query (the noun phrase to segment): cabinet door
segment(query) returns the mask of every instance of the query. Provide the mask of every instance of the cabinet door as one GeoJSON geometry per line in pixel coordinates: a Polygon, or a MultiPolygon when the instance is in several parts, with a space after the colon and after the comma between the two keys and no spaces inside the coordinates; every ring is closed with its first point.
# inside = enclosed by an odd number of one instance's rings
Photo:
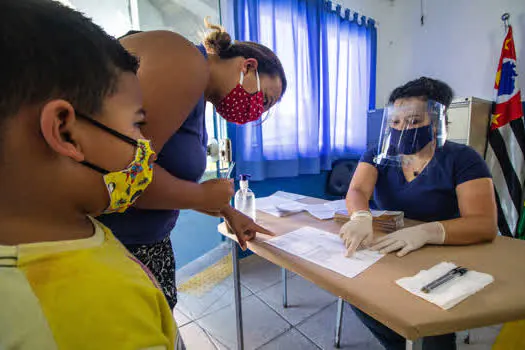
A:
{"type": "Polygon", "coordinates": [[[457,106],[452,105],[448,111],[448,118],[449,122],[447,139],[451,141],[464,144],[468,144],[469,128],[469,107],[466,103],[465,105],[457,106]]]}
{"type": "Polygon", "coordinates": [[[489,119],[491,112],[491,103],[481,102],[476,102],[471,105],[471,115],[470,130],[468,144],[473,148],[483,157],[485,152],[487,137],[489,123],[489,119]]]}

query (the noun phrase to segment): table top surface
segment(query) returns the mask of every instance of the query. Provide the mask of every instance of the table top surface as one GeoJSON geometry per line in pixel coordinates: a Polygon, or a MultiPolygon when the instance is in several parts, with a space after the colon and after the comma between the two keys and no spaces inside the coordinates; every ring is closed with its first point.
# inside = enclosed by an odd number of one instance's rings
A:
{"type": "MultiPolygon", "coordinates": [[[[364,272],[353,278],[349,278],[283,251],[264,242],[271,237],[259,234],[255,240],[248,243],[248,248],[256,254],[299,275],[352,304],[389,327],[407,339],[414,340],[424,336],[437,335],[492,325],[525,318],[525,241],[499,236],[493,242],[468,246],[427,246],[402,258],[398,258],[394,253],[384,257],[364,272]],[[443,261],[449,261],[476,271],[490,274],[496,279],[493,283],[449,310],[445,310],[406,291],[394,282],[400,278],[414,275],[421,270],[429,268],[443,261]]],[[[311,226],[337,235],[342,224],[331,220],[319,220],[306,213],[295,214],[287,217],[279,218],[257,211],[257,223],[279,235],[293,231],[304,226],[311,226]]],[[[233,239],[223,222],[219,227],[220,233],[233,239]]],[[[308,198],[303,202],[314,203],[323,203],[321,199],[308,198]]]]}

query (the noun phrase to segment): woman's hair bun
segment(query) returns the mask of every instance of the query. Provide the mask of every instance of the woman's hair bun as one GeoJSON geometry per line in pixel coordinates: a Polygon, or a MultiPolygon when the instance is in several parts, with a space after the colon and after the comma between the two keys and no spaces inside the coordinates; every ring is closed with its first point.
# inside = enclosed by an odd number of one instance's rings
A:
{"type": "Polygon", "coordinates": [[[204,45],[208,52],[210,52],[220,56],[221,53],[227,51],[232,45],[230,33],[229,35],[222,26],[214,24],[209,23],[208,18],[205,18],[204,21],[206,28],[212,30],[204,37],[204,45]]]}

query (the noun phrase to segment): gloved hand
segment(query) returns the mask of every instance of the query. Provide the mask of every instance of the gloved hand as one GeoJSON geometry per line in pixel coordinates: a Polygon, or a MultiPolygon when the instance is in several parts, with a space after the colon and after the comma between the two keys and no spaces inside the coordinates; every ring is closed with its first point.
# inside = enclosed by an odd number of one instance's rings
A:
{"type": "Polygon", "coordinates": [[[431,222],[399,230],[384,237],[377,239],[372,245],[370,249],[378,251],[383,254],[387,254],[395,251],[400,250],[397,254],[398,258],[404,256],[410,252],[418,249],[422,247],[426,244],[444,244],[446,234],[443,225],[439,222],[431,222]]]}
{"type": "Polygon", "coordinates": [[[358,211],[353,213],[350,220],[341,227],[339,235],[343,240],[347,249],[346,257],[351,257],[360,246],[367,246],[373,241],[373,230],[372,223],[373,219],[371,213],[368,211],[358,211]]]}

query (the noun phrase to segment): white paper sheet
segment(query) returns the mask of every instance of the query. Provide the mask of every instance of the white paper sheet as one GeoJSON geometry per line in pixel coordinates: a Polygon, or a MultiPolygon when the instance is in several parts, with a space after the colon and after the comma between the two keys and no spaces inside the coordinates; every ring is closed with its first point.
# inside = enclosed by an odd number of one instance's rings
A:
{"type": "Polygon", "coordinates": [[[287,192],[282,191],[278,191],[271,195],[274,196],[278,196],[287,199],[295,201],[298,200],[305,198],[306,198],[306,196],[298,194],[287,192]]]}
{"type": "Polygon", "coordinates": [[[370,211],[372,215],[372,217],[379,217],[385,214],[387,212],[383,210],[382,211],[380,210],[370,210],[370,211]]]}
{"type": "Polygon", "coordinates": [[[330,219],[334,218],[335,211],[329,208],[323,204],[309,205],[298,202],[290,202],[292,203],[280,204],[275,207],[283,214],[293,214],[301,212],[306,211],[316,218],[321,220],[330,219]]]}
{"type": "Polygon", "coordinates": [[[368,268],[385,255],[369,250],[359,250],[353,257],[349,258],[345,257],[346,250],[342,241],[337,235],[307,226],[297,230],[266,241],[266,243],[323,267],[329,269],[349,278],[353,278],[368,268]]]}
{"type": "Polygon", "coordinates": [[[338,200],[332,201],[325,203],[325,206],[335,211],[346,210],[346,200],[342,199],[344,200],[338,200]]]}
{"type": "Polygon", "coordinates": [[[335,214],[335,210],[332,209],[325,204],[315,204],[311,205],[307,205],[305,209],[306,210],[313,216],[321,220],[331,219],[333,218],[335,214]]]}
{"type": "MultiPolygon", "coordinates": [[[[305,211],[306,211],[319,220],[333,219],[336,212],[346,210],[346,204],[345,200],[340,200],[332,201],[321,204],[311,204],[309,205],[295,201],[306,197],[305,196],[281,191],[278,191],[270,196],[256,199],[256,209],[277,217],[282,217],[305,211]]],[[[371,210],[373,217],[380,216],[389,212],[385,211],[379,211],[371,210]]]]}
{"type": "MultiPolygon", "coordinates": [[[[371,209],[370,211],[372,215],[372,217],[379,217],[386,214],[387,215],[398,215],[403,213],[399,211],[393,211],[379,210],[375,210],[371,209]]],[[[338,210],[338,212],[344,213],[347,215],[348,215],[348,211],[345,209],[341,210],[338,210]]]]}
{"type": "Polygon", "coordinates": [[[456,278],[440,286],[428,293],[421,292],[421,288],[431,282],[444,275],[452,269],[457,267],[454,263],[446,262],[442,262],[427,270],[423,270],[414,276],[402,278],[396,281],[397,284],[409,292],[419,297],[437,305],[446,310],[450,309],[470,296],[478,292],[490,284],[494,282],[494,277],[488,274],[470,270],[464,275],[456,278]]]}
{"type": "Polygon", "coordinates": [[[256,198],[256,209],[275,216],[280,217],[287,215],[288,213],[284,211],[278,209],[279,206],[284,205],[282,206],[293,205],[296,203],[295,201],[278,196],[273,195],[266,197],[260,198],[256,198]]]}
{"type": "Polygon", "coordinates": [[[294,202],[296,201],[288,203],[279,205],[278,204],[277,209],[278,209],[285,212],[290,212],[295,213],[303,211],[306,209],[307,205],[299,202],[294,202]]]}

